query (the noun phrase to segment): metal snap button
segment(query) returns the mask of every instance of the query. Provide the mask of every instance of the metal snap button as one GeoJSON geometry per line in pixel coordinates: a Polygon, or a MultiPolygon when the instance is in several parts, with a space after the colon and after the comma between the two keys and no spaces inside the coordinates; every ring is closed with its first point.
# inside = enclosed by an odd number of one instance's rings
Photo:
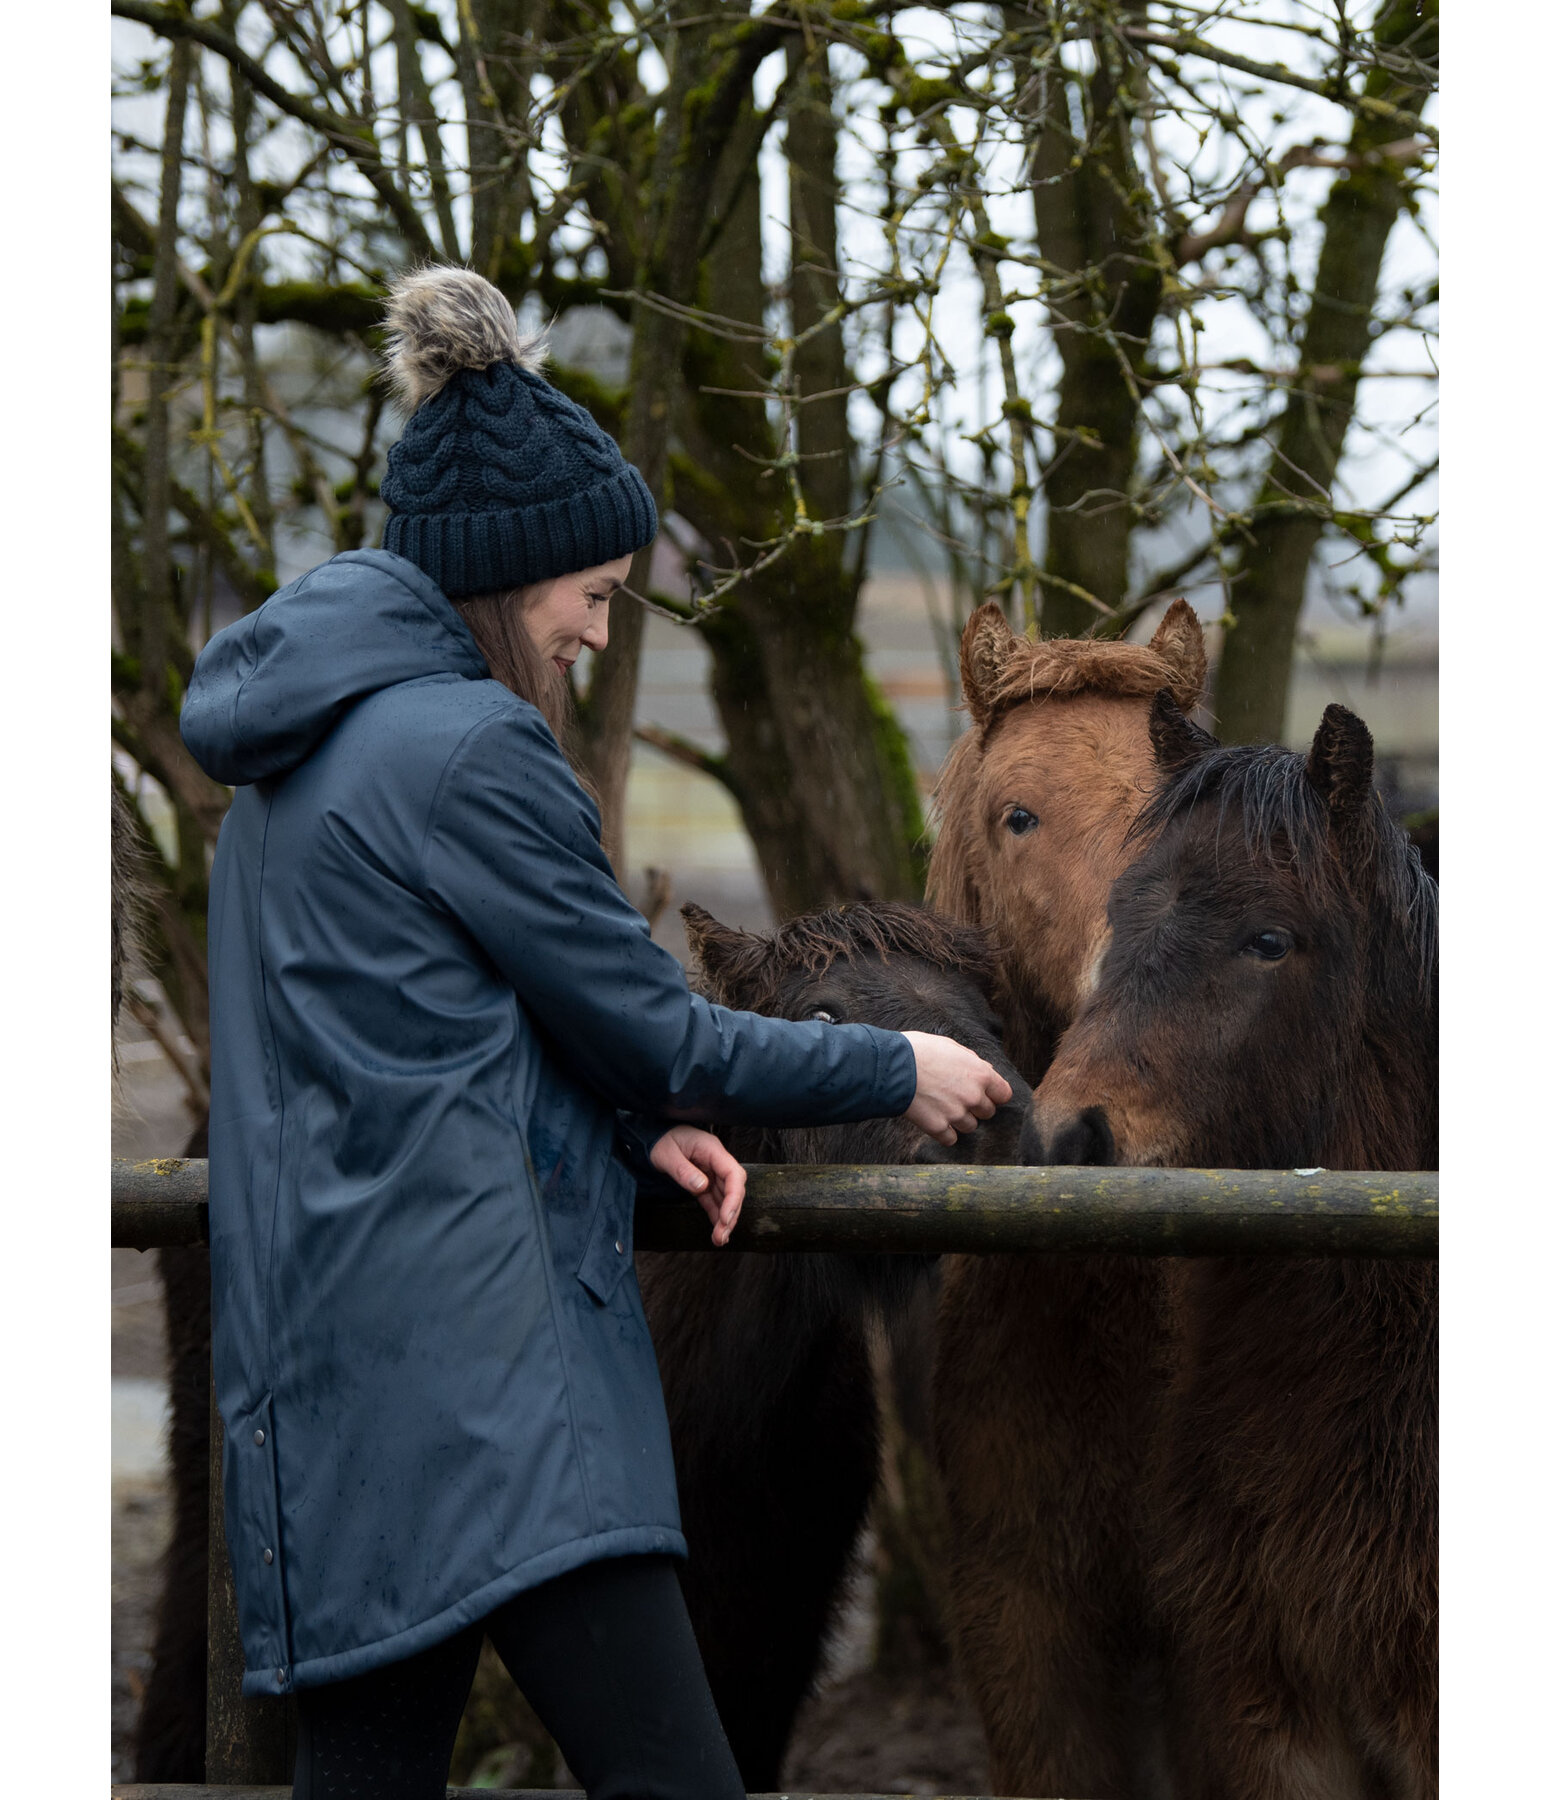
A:
{"type": "Polygon", "coordinates": [[[275,1677],[277,1686],[283,1687],[286,1677],[286,1670],[284,1667],[276,1668],[275,1677]]]}
{"type": "Polygon", "coordinates": [[[622,1255],[624,1251],[622,1240],[616,1239],[614,1243],[615,1252],[622,1255]]]}
{"type": "Polygon", "coordinates": [[[262,1447],[266,1443],[264,1430],[260,1429],[254,1432],[253,1437],[253,1441],[256,1446],[262,1447]]]}
{"type": "Polygon", "coordinates": [[[266,1547],[262,1553],[264,1565],[271,1565],[275,1559],[271,1548],[266,1547]]]}

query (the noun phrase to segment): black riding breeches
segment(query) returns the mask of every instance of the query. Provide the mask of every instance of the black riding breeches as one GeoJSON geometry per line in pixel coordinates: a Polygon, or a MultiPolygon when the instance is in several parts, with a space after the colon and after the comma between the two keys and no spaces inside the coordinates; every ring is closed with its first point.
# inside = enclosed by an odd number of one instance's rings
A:
{"type": "Polygon", "coordinates": [[[443,1800],[454,1741],[486,1634],[592,1800],[745,1800],[745,1792],[714,1706],[671,1558],[645,1555],[595,1562],[519,1595],[480,1622],[427,1651],[356,1677],[297,1693],[299,1731],[293,1800],[443,1800]]]}

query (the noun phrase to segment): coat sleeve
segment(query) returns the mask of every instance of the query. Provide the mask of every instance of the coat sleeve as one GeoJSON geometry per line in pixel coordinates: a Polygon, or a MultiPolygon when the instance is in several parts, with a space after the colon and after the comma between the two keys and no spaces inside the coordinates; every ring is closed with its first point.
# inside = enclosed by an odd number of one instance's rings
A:
{"type": "Polygon", "coordinates": [[[622,894],[601,845],[598,816],[537,710],[515,700],[471,729],[448,761],[428,823],[420,870],[426,896],[457,919],[505,977],[567,1065],[608,1103],[619,1109],[673,1118],[771,1125],[813,1125],[900,1114],[910,1105],[917,1083],[913,1051],[901,1034],[868,1026],[783,1021],[718,1007],[692,993],[677,959],[651,939],[647,923],[622,894]]]}

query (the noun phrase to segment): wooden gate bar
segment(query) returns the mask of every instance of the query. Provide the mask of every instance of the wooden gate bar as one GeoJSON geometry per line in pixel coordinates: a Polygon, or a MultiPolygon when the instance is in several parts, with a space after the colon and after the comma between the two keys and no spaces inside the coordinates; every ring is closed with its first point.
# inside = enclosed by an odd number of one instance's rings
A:
{"type": "MultiPolygon", "coordinates": [[[[1427,1257],[1437,1252],[1438,1184],[1435,1174],[932,1165],[909,1166],[753,1166],[736,1246],[753,1252],[1113,1252],[1154,1255],[1261,1254],[1427,1257]]],[[[208,1774],[217,1781],[284,1781],[295,1750],[289,1703],[240,1697],[241,1655],[221,1526],[220,1421],[212,1419],[208,1774]]],[[[112,1165],[112,1240],[115,1247],[149,1248],[208,1240],[207,1163],[164,1159],[112,1165]]],[[[697,1201],[682,1199],[644,1198],[636,1210],[636,1245],[647,1250],[709,1249],[709,1228],[697,1201]]],[[[175,1789],[125,1790],[125,1800],[174,1800],[175,1789]]]]}
{"type": "MultiPolygon", "coordinates": [[[[1438,1237],[1438,1177],[1428,1173],[926,1165],[899,1166],[753,1165],[735,1247],[752,1252],[1077,1253],[1436,1257],[1438,1237]]],[[[240,1693],[241,1653],[223,1531],[220,1422],[212,1411],[208,1773],[211,1780],[249,1784],[287,1781],[294,1752],[294,1725],[289,1701],[244,1699],[240,1693]]],[[[208,1164],[200,1159],[112,1161],[112,1240],[114,1247],[146,1249],[208,1241],[208,1164]]],[[[636,1211],[635,1246],[650,1250],[710,1249],[708,1224],[696,1200],[676,1198],[643,1197],[636,1211]]],[[[128,1785],[112,1790],[122,1800],[256,1800],[289,1790],[251,1785],[208,1788],[128,1785]]]]}
{"type": "MultiPolygon", "coordinates": [[[[1438,1176],[1434,1173],[932,1165],[753,1165],[734,1248],[742,1251],[947,1252],[1053,1252],[1191,1256],[1228,1254],[1424,1258],[1438,1255],[1438,1176]]],[[[114,1247],[146,1248],[208,1240],[206,1162],[163,1159],[137,1163],[114,1160],[112,1171],[112,1240],[114,1247]]],[[[646,1250],[710,1250],[709,1226],[697,1202],[687,1195],[672,1200],[643,1196],[636,1210],[635,1245],[646,1250]]]]}

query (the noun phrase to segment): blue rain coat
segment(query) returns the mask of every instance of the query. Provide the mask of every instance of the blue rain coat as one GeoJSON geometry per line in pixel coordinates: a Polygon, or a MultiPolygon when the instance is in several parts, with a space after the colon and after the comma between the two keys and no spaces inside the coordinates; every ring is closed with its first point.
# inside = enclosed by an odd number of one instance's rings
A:
{"type": "Polygon", "coordinates": [[[667,1118],[795,1124],[898,1114],[911,1103],[916,1069],[906,1039],[871,1027],[780,1022],[707,1004],[622,895],[600,844],[599,818],[538,711],[496,683],[450,601],[414,564],[381,550],[337,555],[213,638],[198,661],[182,714],[183,739],[210,776],[237,789],[214,856],[209,917],[212,1053],[210,1213],[216,1395],[225,1430],[225,1512],[250,1694],[282,1692],[344,1678],[421,1651],[533,1585],[599,1558],[645,1552],[684,1554],[663,1398],[632,1266],[633,1177],[617,1157],[620,1108],[658,1120],[635,1139],[640,1155],[667,1118]]]}

